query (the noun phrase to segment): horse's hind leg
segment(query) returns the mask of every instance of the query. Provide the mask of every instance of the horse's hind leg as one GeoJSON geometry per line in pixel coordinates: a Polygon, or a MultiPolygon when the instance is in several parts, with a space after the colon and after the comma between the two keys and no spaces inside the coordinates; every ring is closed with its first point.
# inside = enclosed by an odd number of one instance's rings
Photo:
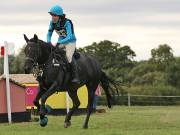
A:
{"type": "Polygon", "coordinates": [[[70,126],[71,124],[70,119],[71,121],[71,117],[75,111],[76,110],[77,110],[80,104],[80,102],[77,94],[77,90],[69,90],[68,93],[71,99],[72,99],[73,105],[72,109],[70,109],[70,110],[66,116],[64,123],[64,127],[66,128],[70,126]]]}
{"type": "Polygon", "coordinates": [[[87,129],[88,127],[88,125],[89,119],[93,109],[93,104],[95,93],[95,91],[98,85],[94,84],[90,84],[92,85],[88,84],[87,86],[88,90],[88,103],[87,110],[88,108],[87,115],[85,122],[83,126],[84,129],[87,129]]]}

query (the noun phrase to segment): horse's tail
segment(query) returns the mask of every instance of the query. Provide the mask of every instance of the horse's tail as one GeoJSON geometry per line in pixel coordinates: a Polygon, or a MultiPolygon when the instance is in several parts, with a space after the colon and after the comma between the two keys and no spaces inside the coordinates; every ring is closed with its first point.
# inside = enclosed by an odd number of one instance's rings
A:
{"type": "Polygon", "coordinates": [[[114,101],[116,100],[114,100],[115,98],[115,94],[116,92],[119,96],[118,87],[117,89],[117,84],[114,80],[110,78],[102,71],[101,72],[101,80],[100,78],[101,85],[105,92],[106,97],[107,99],[108,107],[111,108],[113,100],[114,101]]]}

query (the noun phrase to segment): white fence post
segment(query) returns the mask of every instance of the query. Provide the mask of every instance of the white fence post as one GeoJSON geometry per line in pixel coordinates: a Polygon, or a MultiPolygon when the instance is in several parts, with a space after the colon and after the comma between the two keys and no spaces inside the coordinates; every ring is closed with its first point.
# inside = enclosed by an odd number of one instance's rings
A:
{"type": "Polygon", "coordinates": [[[130,93],[128,93],[128,105],[130,108],[131,104],[131,100],[130,93]]]}
{"type": "Polygon", "coordinates": [[[5,55],[4,53],[4,73],[6,80],[6,91],[7,105],[8,119],[9,124],[13,123],[12,122],[11,109],[11,104],[10,91],[9,76],[9,71],[8,56],[8,44],[5,40],[4,45],[5,43],[4,51],[5,55]]]}

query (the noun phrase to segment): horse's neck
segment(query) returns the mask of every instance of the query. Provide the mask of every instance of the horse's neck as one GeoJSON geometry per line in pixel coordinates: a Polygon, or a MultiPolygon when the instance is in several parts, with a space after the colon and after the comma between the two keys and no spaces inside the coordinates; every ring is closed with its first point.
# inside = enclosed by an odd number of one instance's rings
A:
{"type": "Polygon", "coordinates": [[[38,63],[41,64],[45,64],[49,57],[51,53],[51,47],[46,43],[42,44],[40,44],[41,52],[41,58],[40,58],[38,63]]]}

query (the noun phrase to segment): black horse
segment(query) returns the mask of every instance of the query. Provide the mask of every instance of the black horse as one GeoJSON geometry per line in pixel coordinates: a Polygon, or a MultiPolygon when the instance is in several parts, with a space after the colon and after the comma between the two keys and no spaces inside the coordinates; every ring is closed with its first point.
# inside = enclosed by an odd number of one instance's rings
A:
{"type": "Polygon", "coordinates": [[[40,113],[40,120],[45,122],[43,125],[41,122],[41,126],[45,126],[47,124],[47,120],[45,121],[47,110],[45,106],[45,101],[46,103],[47,98],[59,90],[63,91],[67,91],[69,95],[73,102],[73,106],[68,113],[65,119],[64,124],[65,127],[69,127],[71,124],[71,117],[76,109],[78,109],[80,102],[77,95],[77,91],[80,86],[86,85],[88,90],[88,97],[87,116],[83,128],[88,128],[88,123],[91,113],[93,109],[93,100],[95,95],[95,91],[99,83],[100,83],[105,92],[107,99],[108,107],[111,108],[112,101],[113,97],[112,95],[115,91],[116,85],[113,80],[106,76],[106,74],[102,71],[100,66],[98,62],[92,56],[80,53],[76,56],[72,56],[77,59],[78,67],[78,73],[80,78],[81,84],[73,84],[71,81],[71,73],[66,62],[64,55],[65,54],[63,49],[61,50],[54,49],[51,45],[43,41],[38,39],[36,34],[30,41],[25,34],[24,39],[26,40],[27,44],[24,51],[25,51],[26,59],[24,68],[26,74],[30,73],[33,68],[36,73],[38,82],[39,82],[39,91],[34,101],[34,105],[39,109],[40,113]],[[54,65],[53,63],[54,59],[59,61],[59,65],[54,65]],[[41,98],[41,104],[38,103],[41,98]]]}

